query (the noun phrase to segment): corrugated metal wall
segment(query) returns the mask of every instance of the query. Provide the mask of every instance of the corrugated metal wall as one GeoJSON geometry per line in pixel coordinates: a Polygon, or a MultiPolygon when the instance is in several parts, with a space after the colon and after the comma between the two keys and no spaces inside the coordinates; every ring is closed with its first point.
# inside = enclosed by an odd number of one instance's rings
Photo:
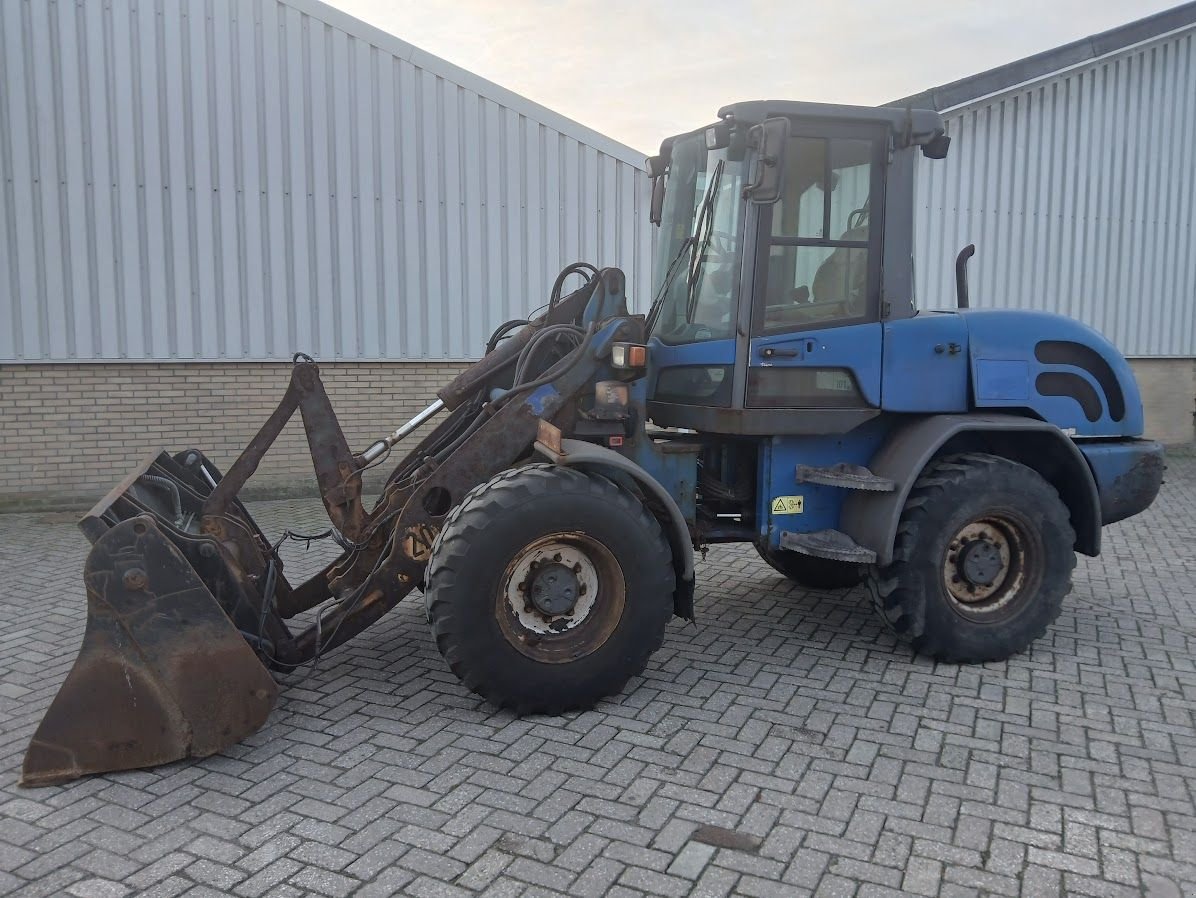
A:
{"type": "Polygon", "coordinates": [[[918,160],[916,267],[919,305],[925,308],[954,307],[954,254],[971,241],[978,246],[969,270],[973,305],[1047,309],[1079,318],[1105,333],[1124,353],[1135,356],[1196,356],[1196,31],[1189,29],[943,114],[953,141],[947,161],[918,160]]]}
{"type": "Polygon", "coordinates": [[[1,0],[0,19],[0,361],[284,359],[299,349],[325,359],[465,359],[478,356],[492,328],[542,303],[559,268],[579,258],[624,267],[633,297],[647,295],[653,230],[647,221],[648,185],[637,153],[313,0],[1,0]]]}

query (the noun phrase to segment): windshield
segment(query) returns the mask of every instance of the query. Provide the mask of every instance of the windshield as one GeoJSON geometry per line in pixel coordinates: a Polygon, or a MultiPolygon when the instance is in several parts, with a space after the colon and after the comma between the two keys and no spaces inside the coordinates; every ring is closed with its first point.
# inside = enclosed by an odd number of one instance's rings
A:
{"type": "Polygon", "coordinates": [[[660,305],[653,323],[652,333],[666,343],[687,343],[733,336],[738,292],[744,162],[727,160],[727,149],[706,151],[704,135],[700,133],[678,139],[674,143],[668,172],[653,279],[654,292],[660,305]]]}

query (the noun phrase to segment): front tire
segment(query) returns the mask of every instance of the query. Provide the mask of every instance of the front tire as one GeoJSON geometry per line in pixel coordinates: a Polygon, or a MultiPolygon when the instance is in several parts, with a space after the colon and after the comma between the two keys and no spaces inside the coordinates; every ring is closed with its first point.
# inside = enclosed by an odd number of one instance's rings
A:
{"type": "Polygon", "coordinates": [[[523,714],[553,714],[592,707],[598,700],[621,691],[628,679],[642,672],[650,655],[661,645],[672,607],[675,578],[670,549],[657,521],[636,497],[604,477],[552,465],[533,465],[503,472],[470,493],[450,515],[434,547],[427,569],[426,604],[437,647],[466,687],[495,704],[523,714]]]}
{"type": "Polygon", "coordinates": [[[868,581],[876,610],[891,630],[920,653],[948,662],[973,663],[1003,660],[1031,645],[1059,615],[1063,597],[1071,590],[1075,538],[1068,511],[1055,489],[1033,469],[997,456],[973,452],[934,461],[919,478],[909,496],[898,527],[892,563],[871,570],[868,581]]]}

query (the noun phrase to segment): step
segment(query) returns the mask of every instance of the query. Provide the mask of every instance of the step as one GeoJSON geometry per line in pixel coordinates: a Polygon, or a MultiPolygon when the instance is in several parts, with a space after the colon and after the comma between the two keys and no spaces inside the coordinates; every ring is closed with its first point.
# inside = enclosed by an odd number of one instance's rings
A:
{"type": "Polygon", "coordinates": [[[785,549],[816,557],[852,563],[870,564],[876,562],[876,552],[857,544],[850,536],[837,530],[828,529],[806,533],[782,531],[780,535],[780,546],[785,549]]]}
{"type": "Polygon", "coordinates": [[[796,479],[799,484],[803,482],[865,491],[890,492],[896,490],[896,484],[893,480],[876,475],[866,467],[847,463],[840,463],[835,465],[822,467],[798,465],[796,471],[796,479]]]}

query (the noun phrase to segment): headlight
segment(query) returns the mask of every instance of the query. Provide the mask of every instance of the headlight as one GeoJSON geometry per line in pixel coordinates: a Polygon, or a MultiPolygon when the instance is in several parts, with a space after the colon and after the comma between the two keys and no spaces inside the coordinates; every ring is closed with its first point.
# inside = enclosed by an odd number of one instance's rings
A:
{"type": "Polygon", "coordinates": [[[614,343],[611,347],[611,365],[615,368],[625,369],[646,367],[647,349],[645,345],[625,343],[614,343]]]}

